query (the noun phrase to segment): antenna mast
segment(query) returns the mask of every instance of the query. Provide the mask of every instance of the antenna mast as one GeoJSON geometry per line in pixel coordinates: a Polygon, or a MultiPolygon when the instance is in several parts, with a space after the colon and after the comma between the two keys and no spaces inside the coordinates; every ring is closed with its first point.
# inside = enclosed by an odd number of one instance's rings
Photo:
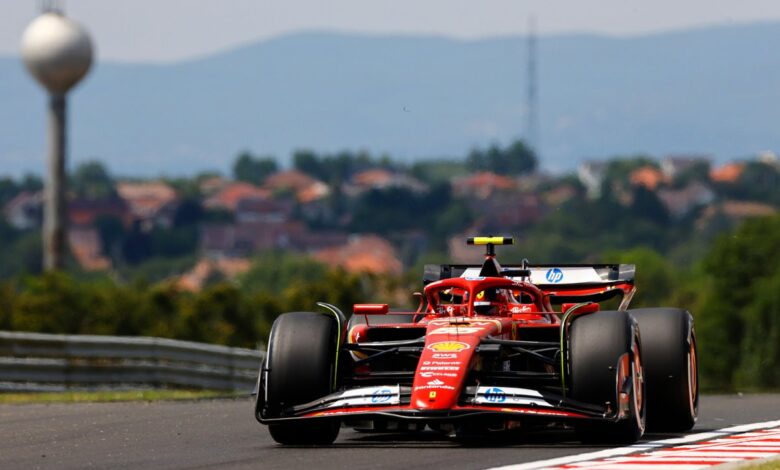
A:
{"type": "Polygon", "coordinates": [[[527,112],[526,137],[527,145],[539,156],[538,102],[537,75],[537,52],[535,19],[533,15],[529,19],[528,46],[527,81],[527,112]]]}
{"type": "Polygon", "coordinates": [[[41,13],[45,13],[49,12],[62,14],[64,11],[64,9],[61,1],[55,0],[39,0],[39,5],[41,13]]]}

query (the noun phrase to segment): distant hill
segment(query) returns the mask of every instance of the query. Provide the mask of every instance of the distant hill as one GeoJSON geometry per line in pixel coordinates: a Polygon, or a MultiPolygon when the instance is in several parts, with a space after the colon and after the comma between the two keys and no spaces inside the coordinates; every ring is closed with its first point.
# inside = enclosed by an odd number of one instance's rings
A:
{"type": "MultiPolygon", "coordinates": [[[[291,149],[306,147],[321,151],[362,148],[404,159],[465,154],[470,147],[495,141],[506,142],[522,133],[524,122],[526,44],[523,36],[470,41],[420,36],[372,36],[330,33],[303,33],[261,42],[197,60],[167,65],[100,63],[72,96],[72,159],[101,158],[118,174],[192,173],[203,169],[226,169],[238,151],[245,148],[287,160],[291,149]]],[[[713,154],[719,159],[737,157],[767,149],[780,149],[780,67],[780,24],[752,24],[709,28],[628,38],[575,35],[543,37],[539,42],[542,165],[549,169],[572,169],[581,159],[641,152],[657,155],[692,152],[713,154]]],[[[17,57],[0,58],[0,173],[43,170],[44,96],[28,78],[17,57]]]]}

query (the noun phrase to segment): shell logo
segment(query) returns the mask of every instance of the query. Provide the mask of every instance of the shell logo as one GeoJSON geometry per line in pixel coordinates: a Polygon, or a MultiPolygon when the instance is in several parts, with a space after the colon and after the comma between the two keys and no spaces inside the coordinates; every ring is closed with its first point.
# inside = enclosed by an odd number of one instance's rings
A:
{"type": "Polygon", "coordinates": [[[452,341],[445,341],[443,342],[439,342],[433,343],[427,346],[427,349],[437,352],[459,352],[470,348],[470,345],[462,342],[452,341]]]}

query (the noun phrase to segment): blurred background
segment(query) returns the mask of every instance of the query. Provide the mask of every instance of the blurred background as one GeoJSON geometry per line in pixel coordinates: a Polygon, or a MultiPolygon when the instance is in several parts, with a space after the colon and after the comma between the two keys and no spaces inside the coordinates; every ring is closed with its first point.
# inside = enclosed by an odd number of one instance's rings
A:
{"type": "Polygon", "coordinates": [[[504,265],[529,257],[532,263],[628,262],[637,264],[638,293],[633,306],[681,306],[695,313],[700,343],[704,385],[712,390],[756,390],[780,387],[780,167],[780,54],[780,4],[772,1],[685,1],[518,2],[305,0],[275,2],[195,0],[65,1],[0,3],[0,330],[159,336],[248,347],[264,342],[273,319],[283,311],[310,309],[321,299],[349,311],[356,301],[388,302],[399,309],[413,305],[411,293],[422,288],[423,263],[479,262],[481,251],[464,245],[467,235],[515,235],[518,245],[498,250],[504,265]],[[67,223],[65,269],[43,272],[41,239],[46,173],[46,93],[28,76],[19,47],[24,30],[46,8],[56,8],[88,30],[94,49],[93,69],[69,96],[65,208],[67,223]]]}

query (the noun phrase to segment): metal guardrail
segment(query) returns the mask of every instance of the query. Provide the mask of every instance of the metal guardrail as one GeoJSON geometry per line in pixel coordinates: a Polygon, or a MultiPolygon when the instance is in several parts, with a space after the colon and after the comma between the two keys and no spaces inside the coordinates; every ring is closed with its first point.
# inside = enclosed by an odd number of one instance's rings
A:
{"type": "Polygon", "coordinates": [[[226,390],[251,391],[255,385],[260,364],[265,354],[261,351],[152,337],[124,337],[89,335],[62,335],[0,331],[0,390],[60,390],[67,389],[179,387],[226,390]]]}

